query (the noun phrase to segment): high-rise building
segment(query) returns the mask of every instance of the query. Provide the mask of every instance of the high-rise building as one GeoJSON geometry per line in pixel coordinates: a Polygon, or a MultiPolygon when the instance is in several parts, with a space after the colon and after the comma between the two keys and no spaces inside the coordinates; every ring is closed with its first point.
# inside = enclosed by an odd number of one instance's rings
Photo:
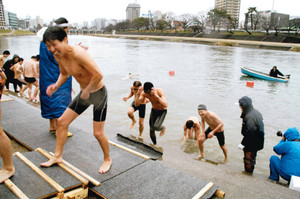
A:
{"type": "Polygon", "coordinates": [[[240,10],[240,4],[241,0],[215,0],[215,9],[222,10],[228,11],[227,12],[227,14],[231,15],[232,18],[237,20],[237,24],[239,20],[240,10]]]}
{"type": "Polygon", "coordinates": [[[127,8],[126,9],[126,19],[132,21],[136,18],[139,18],[140,16],[140,5],[136,3],[131,3],[133,4],[128,4],[127,8]]]}
{"type": "Polygon", "coordinates": [[[4,29],[6,27],[5,16],[4,11],[4,7],[2,1],[3,0],[0,0],[0,29],[4,29]]]}

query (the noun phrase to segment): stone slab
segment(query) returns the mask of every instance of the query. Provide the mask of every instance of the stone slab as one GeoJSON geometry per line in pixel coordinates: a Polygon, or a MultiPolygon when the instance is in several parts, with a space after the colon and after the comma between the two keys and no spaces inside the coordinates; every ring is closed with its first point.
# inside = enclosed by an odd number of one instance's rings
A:
{"type": "MultiPolygon", "coordinates": [[[[120,199],[137,198],[141,199],[143,198],[147,199],[168,198],[177,199],[188,198],[192,198],[203,188],[207,185],[207,182],[203,181],[200,179],[183,173],[168,167],[167,167],[156,161],[150,160],[145,162],[112,179],[109,180],[102,183],[100,187],[93,187],[92,189],[100,194],[105,197],[111,199],[120,199]]],[[[218,187],[214,186],[201,198],[211,198],[214,194],[218,187]]]]}

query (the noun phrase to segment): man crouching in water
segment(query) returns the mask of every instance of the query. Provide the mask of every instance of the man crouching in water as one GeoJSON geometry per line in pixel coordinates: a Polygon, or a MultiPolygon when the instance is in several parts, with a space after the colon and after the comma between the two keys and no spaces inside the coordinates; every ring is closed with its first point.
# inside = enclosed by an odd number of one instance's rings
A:
{"type": "Polygon", "coordinates": [[[141,94],[139,98],[140,101],[144,101],[146,97],[151,102],[152,106],[149,122],[150,128],[150,137],[155,147],[157,145],[155,131],[161,131],[159,136],[163,136],[165,133],[166,127],[162,125],[164,121],[165,117],[167,113],[167,108],[168,104],[166,98],[162,89],[158,88],[154,88],[153,84],[150,82],[145,82],[143,87],[144,91],[141,94]]]}
{"type": "Polygon", "coordinates": [[[49,51],[54,54],[54,56],[60,68],[60,74],[56,83],[49,85],[46,91],[47,95],[51,96],[71,75],[75,78],[80,85],[80,93],[73,100],[60,118],[58,119],[57,124],[58,125],[56,133],[57,136],[55,152],[53,157],[49,161],[39,164],[42,166],[49,167],[56,163],[62,163],[62,158],[63,148],[67,138],[68,128],[73,121],[92,104],[94,105],[93,126],[94,134],[100,145],[104,154],[104,161],[99,169],[99,173],[105,173],[110,169],[112,162],[109,152],[109,145],[108,140],[104,132],[104,125],[106,117],[107,107],[107,91],[102,79],[103,79],[103,75],[95,62],[83,48],[79,46],[70,46],[68,43],[68,39],[65,31],[60,27],[49,27],[44,34],[43,39],[49,51]]]}

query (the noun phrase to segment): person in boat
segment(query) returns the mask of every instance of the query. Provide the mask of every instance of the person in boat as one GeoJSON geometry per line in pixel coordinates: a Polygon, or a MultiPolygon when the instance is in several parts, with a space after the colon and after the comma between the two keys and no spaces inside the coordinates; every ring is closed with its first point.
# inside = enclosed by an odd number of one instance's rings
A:
{"type": "Polygon", "coordinates": [[[183,128],[184,132],[184,134],[182,138],[182,145],[186,140],[187,139],[195,139],[197,144],[198,140],[198,138],[200,134],[201,130],[201,123],[198,117],[197,117],[192,116],[188,118],[183,128]]]}
{"type": "Polygon", "coordinates": [[[270,165],[269,163],[270,170],[270,174],[269,179],[276,181],[279,181],[279,176],[288,181],[290,181],[292,175],[296,176],[300,176],[300,136],[299,132],[297,128],[293,127],[286,130],[286,132],[282,135],[282,139],[280,141],[277,145],[273,147],[274,152],[279,155],[281,155],[281,159],[276,155],[272,155],[270,158],[270,165]]]}
{"type": "Polygon", "coordinates": [[[128,96],[123,98],[123,99],[125,102],[130,98],[133,96],[134,96],[134,100],[129,108],[128,112],[128,116],[132,121],[132,122],[129,128],[132,129],[136,122],[134,115],[134,112],[138,110],[139,112],[139,139],[141,139],[144,128],[144,121],[146,109],[146,103],[150,102],[149,101],[145,99],[146,100],[142,102],[138,100],[142,92],[142,83],[139,81],[134,81],[132,86],[131,86],[129,95],[128,96]]]}
{"type": "Polygon", "coordinates": [[[200,115],[201,119],[202,132],[199,136],[198,141],[199,139],[199,143],[200,155],[196,158],[201,160],[204,156],[204,143],[207,138],[211,138],[214,136],[216,136],[218,140],[219,145],[223,152],[224,156],[224,161],[222,162],[226,163],[228,161],[227,148],[225,144],[224,128],[224,124],[216,113],[207,110],[206,105],[202,104],[201,103],[198,107],[198,114],[200,115]],[[205,123],[209,124],[208,125],[208,127],[205,131],[205,123]]]}
{"type": "Polygon", "coordinates": [[[277,68],[277,66],[273,66],[273,67],[270,71],[269,75],[273,77],[278,77],[278,75],[283,76],[284,76],[277,68]]]}
{"type": "Polygon", "coordinates": [[[68,128],[71,123],[92,104],[94,105],[93,114],[93,133],[103,151],[104,158],[103,162],[98,171],[100,173],[106,173],[110,169],[112,162],[109,151],[109,143],[107,137],[104,132],[104,126],[106,118],[107,108],[107,90],[103,81],[103,75],[96,63],[87,52],[86,50],[78,45],[72,46],[68,44],[68,38],[66,33],[62,27],[54,26],[56,27],[49,27],[43,35],[43,39],[48,49],[53,55],[59,66],[60,74],[56,82],[48,86],[46,92],[50,97],[57,91],[59,87],[65,83],[71,75],[76,79],[80,86],[81,91],[72,101],[57,122],[56,136],[57,134],[55,153],[49,161],[40,164],[41,166],[48,167],[56,163],[60,163],[64,160],[62,158],[64,145],[67,139],[68,128]]]}
{"type": "Polygon", "coordinates": [[[167,111],[168,103],[163,90],[159,88],[154,88],[153,84],[150,82],[145,82],[143,86],[143,90],[139,98],[139,101],[143,101],[147,99],[151,102],[152,106],[152,107],[149,120],[150,128],[150,137],[155,147],[156,146],[157,146],[155,131],[160,131],[160,136],[163,136],[165,133],[166,127],[162,125],[167,114],[167,111]]]}
{"type": "Polygon", "coordinates": [[[257,154],[258,151],[263,149],[264,145],[264,127],[263,118],[260,112],[253,108],[252,101],[252,99],[247,96],[243,96],[243,97],[239,99],[239,105],[242,113],[240,117],[241,117],[243,122],[242,125],[241,133],[243,136],[243,138],[241,142],[241,145],[243,145],[244,157],[244,169],[247,174],[251,174],[253,173],[256,162],[256,158],[257,154]]]}
{"type": "MultiPolygon", "coordinates": [[[[1,105],[0,107],[0,157],[2,158],[3,162],[2,169],[1,167],[0,174],[0,183],[4,182],[6,180],[12,176],[13,176],[15,172],[15,168],[13,164],[12,155],[12,148],[10,139],[7,136],[3,130],[1,126],[1,105]]],[[[0,78],[1,76],[0,82],[1,80],[0,87],[0,99],[1,101],[2,91],[3,89],[7,78],[6,77],[6,76],[2,70],[2,68],[0,68],[0,78]]]]}

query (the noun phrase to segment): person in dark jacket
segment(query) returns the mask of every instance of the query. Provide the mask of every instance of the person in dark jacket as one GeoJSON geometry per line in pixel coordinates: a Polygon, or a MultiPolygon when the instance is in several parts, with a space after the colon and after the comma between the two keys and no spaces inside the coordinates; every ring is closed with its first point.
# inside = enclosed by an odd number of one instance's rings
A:
{"type": "Polygon", "coordinates": [[[284,76],[277,68],[276,66],[272,66],[274,67],[270,70],[269,75],[273,77],[278,77],[278,75],[283,76],[284,76]]]}
{"type": "Polygon", "coordinates": [[[10,70],[11,67],[18,62],[19,56],[15,54],[11,60],[7,60],[4,64],[3,66],[4,72],[7,78],[5,85],[8,90],[9,88],[9,83],[13,83],[14,89],[14,90],[17,94],[18,90],[17,92],[17,83],[14,79],[14,71],[10,70]]]}
{"type": "Polygon", "coordinates": [[[281,155],[281,159],[276,155],[271,156],[270,161],[270,179],[275,181],[279,181],[279,176],[288,181],[290,181],[292,175],[296,176],[300,176],[300,136],[299,132],[297,128],[293,127],[294,128],[290,128],[283,134],[282,139],[277,145],[273,147],[274,152],[279,155],[281,155]]]}
{"type": "Polygon", "coordinates": [[[253,173],[256,162],[257,151],[262,150],[264,146],[264,127],[263,118],[260,112],[253,108],[252,101],[248,96],[245,96],[239,99],[239,103],[242,113],[240,117],[243,119],[241,134],[244,136],[241,143],[244,147],[243,146],[244,156],[244,166],[245,172],[252,174],[253,173]]]}

